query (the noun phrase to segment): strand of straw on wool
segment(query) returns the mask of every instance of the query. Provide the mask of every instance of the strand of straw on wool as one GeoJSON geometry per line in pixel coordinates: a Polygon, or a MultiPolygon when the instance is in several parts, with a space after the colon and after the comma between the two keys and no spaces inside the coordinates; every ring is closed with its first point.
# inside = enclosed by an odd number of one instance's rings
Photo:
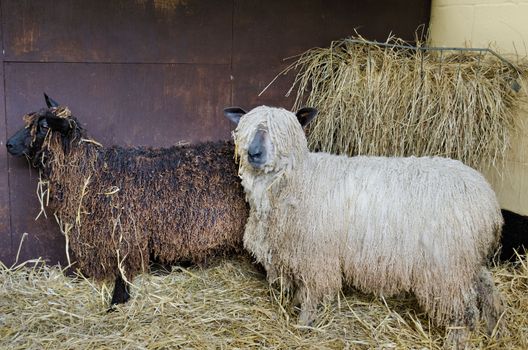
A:
{"type": "MultiPolygon", "coordinates": [[[[81,212],[83,199],[87,192],[87,188],[89,184],[91,177],[91,173],[85,180],[81,189],[81,193],[80,195],[78,209],[77,207],[76,220],[75,218],[77,230],[80,231],[81,227],[81,212]]],[[[68,264],[71,265],[71,262],[69,256],[69,232],[72,228],[71,224],[67,223],[66,222],[64,232],[66,244],[66,253],[68,261],[68,264]]]]}
{"type": "Polygon", "coordinates": [[[44,181],[42,178],[42,174],[40,170],[39,173],[39,180],[37,186],[36,194],[39,201],[40,206],[40,210],[38,214],[35,218],[36,221],[43,213],[45,218],[47,218],[47,214],[45,208],[45,207],[49,205],[49,181],[44,181]]]}
{"type": "Polygon", "coordinates": [[[103,194],[108,196],[111,195],[115,194],[120,191],[120,188],[116,186],[111,186],[108,190],[108,192],[104,192],[103,194]]]}
{"type": "Polygon", "coordinates": [[[100,143],[92,139],[88,139],[82,138],[80,139],[80,143],[90,143],[96,145],[100,147],[102,147],[104,146],[100,143]]]}
{"type": "MultiPolygon", "coordinates": [[[[45,218],[47,218],[47,214],[45,210],[45,206],[48,206],[49,202],[49,180],[43,180],[42,176],[42,172],[43,171],[39,170],[39,180],[37,186],[37,197],[39,201],[40,206],[40,210],[38,214],[35,219],[36,221],[43,213],[45,218]],[[44,196],[46,196],[46,203],[44,206],[44,196]],[[44,186],[47,188],[44,190],[44,186]]],[[[45,143],[48,144],[51,138],[51,133],[48,129],[45,139],[45,143]]],[[[44,166],[44,157],[43,155],[41,161],[44,166]]]]}
{"type": "MultiPolygon", "coordinates": [[[[123,264],[123,263],[127,257],[127,253],[121,260],[120,256],[121,256],[119,247],[121,244],[123,240],[122,230],[120,228],[119,232],[120,232],[118,241],[116,245],[116,253],[117,267],[121,275],[121,277],[126,284],[133,286],[133,285],[128,279],[126,275],[126,270],[123,264]]],[[[117,217],[118,218],[113,219],[113,224],[111,236],[113,240],[115,236],[116,229],[120,226],[120,218],[121,214],[119,213],[117,217]]]]}
{"type": "MultiPolygon", "coordinates": [[[[131,285],[133,284],[127,279],[126,274],[126,270],[123,264],[123,263],[127,257],[127,254],[124,255],[122,259],[120,259],[120,249],[118,248],[117,247],[116,252],[117,266],[123,280],[126,284],[131,285]]],[[[123,241],[122,240],[122,234],[120,234],[120,237],[119,242],[123,241]]]]}
{"type": "Polygon", "coordinates": [[[58,217],[56,213],[54,213],[54,216],[59,226],[60,232],[64,235],[65,239],[65,251],[67,259],[68,265],[68,266],[72,266],[72,265],[69,253],[69,234],[73,226],[69,223],[63,223],[63,221],[58,217]]]}
{"type": "Polygon", "coordinates": [[[130,217],[136,238],[135,240],[136,244],[136,248],[139,252],[141,261],[141,266],[143,272],[144,270],[145,272],[146,268],[144,265],[145,260],[143,254],[143,250],[139,245],[138,231],[136,221],[136,219],[131,215],[130,217]]]}
{"type": "Polygon", "coordinates": [[[81,189],[78,208],[77,209],[76,220],[76,224],[79,228],[81,224],[81,212],[83,199],[84,197],[87,193],[87,188],[90,182],[91,177],[91,173],[85,180],[81,189]]]}

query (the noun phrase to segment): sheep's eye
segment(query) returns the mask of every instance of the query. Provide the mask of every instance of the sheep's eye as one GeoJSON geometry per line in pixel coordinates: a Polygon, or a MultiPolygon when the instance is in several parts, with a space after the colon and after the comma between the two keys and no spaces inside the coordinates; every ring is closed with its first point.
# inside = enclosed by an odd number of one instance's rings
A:
{"type": "Polygon", "coordinates": [[[41,121],[40,125],[39,125],[41,129],[46,130],[50,129],[49,128],[49,127],[46,121],[44,120],[42,121],[41,121]]]}

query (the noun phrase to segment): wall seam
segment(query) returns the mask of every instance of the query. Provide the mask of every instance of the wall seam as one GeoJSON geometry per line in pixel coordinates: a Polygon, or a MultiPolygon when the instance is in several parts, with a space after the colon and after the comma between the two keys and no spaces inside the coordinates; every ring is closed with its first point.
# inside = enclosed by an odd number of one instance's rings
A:
{"type": "Polygon", "coordinates": [[[231,40],[230,61],[230,105],[233,106],[234,102],[234,73],[233,68],[234,46],[234,34],[235,12],[235,0],[232,0],[231,29],[231,40]]]}
{"type": "MultiPolygon", "coordinates": [[[[0,36],[2,50],[1,54],[2,60],[2,79],[4,107],[4,119],[5,131],[4,129],[6,143],[8,138],[7,125],[7,111],[6,88],[6,71],[5,67],[6,63],[4,59],[5,55],[5,45],[4,40],[5,36],[4,15],[4,1],[0,0],[0,15],[1,37],[0,36]]],[[[9,254],[10,258],[14,261],[15,257],[14,255],[13,238],[13,228],[12,209],[11,186],[11,180],[10,163],[9,156],[6,156],[7,184],[7,195],[9,219],[8,226],[10,241],[9,254]]]]}
{"type": "Polygon", "coordinates": [[[37,64],[78,64],[101,65],[166,65],[193,65],[216,66],[223,66],[230,65],[230,62],[226,61],[227,62],[138,62],[133,61],[129,62],[109,61],[55,61],[57,60],[49,61],[25,60],[5,59],[4,62],[7,63],[14,63],[37,64]]]}

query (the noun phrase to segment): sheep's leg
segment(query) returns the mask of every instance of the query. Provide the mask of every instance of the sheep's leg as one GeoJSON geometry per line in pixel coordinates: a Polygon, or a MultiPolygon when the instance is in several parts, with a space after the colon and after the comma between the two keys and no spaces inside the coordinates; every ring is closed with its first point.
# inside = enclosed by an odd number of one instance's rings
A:
{"type": "Polygon", "coordinates": [[[464,313],[455,317],[451,322],[451,324],[447,331],[447,337],[443,348],[450,349],[465,349],[469,336],[470,332],[475,330],[477,326],[479,317],[479,309],[477,306],[477,294],[475,290],[471,289],[464,299],[465,309],[464,313]]]}
{"type": "Polygon", "coordinates": [[[301,306],[303,302],[303,293],[302,288],[296,288],[292,301],[292,305],[295,307],[301,307],[301,306]]]}
{"type": "Polygon", "coordinates": [[[275,285],[279,286],[281,290],[289,293],[292,292],[295,286],[293,281],[288,274],[278,270],[271,265],[266,266],[267,276],[267,280],[270,285],[275,285]]]}
{"type": "MultiPolygon", "coordinates": [[[[449,328],[447,330],[447,336],[444,342],[444,349],[462,350],[466,348],[466,345],[469,339],[470,331],[474,329],[476,322],[473,316],[475,316],[474,309],[471,310],[467,309],[465,317],[460,317],[452,321],[449,328]],[[471,316],[470,324],[468,324],[467,316],[471,316]]],[[[475,306],[477,318],[478,321],[478,310],[475,306]]]]}
{"type": "Polygon", "coordinates": [[[317,301],[310,297],[310,293],[306,287],[303,283],[298,283],[293,302],[295,304],[300,304],[301,309],[298,320],[299,325],[304,326],[311,326],[316,318],[317,314],[317,309],[318,301],[317,301]]]}
{"type": "Polygon", "coordinates": [[[264,262],[263,265],[266,271],[266,276],[269,284],[274,284],[277,280],[279,278],[279,274],[277,270],[270,264],[266,262],[264,262]]]}
{"type": "Polygon", "coordinates": [[[308,299],[301,303],[301,311],[299,315],[299,322],[298,320],[299,325],[306,326],[311,326],[316,318],[317,314],[317,302],[308,299]]]}
{"type": "Polygon", "coordinates": [[[108,311],[111,311],[113,306],[115,305],[124,303],[128,301],[130,297],[129,288],[129,287],[126,283],[122,278],[121,275],[118,275],[115,280],[115,283],[110,307],[112,308],[108,311]]]}
{"type": "Polygon", "coordinates": [[[457,350],[462,350],[466,348],[466,345],[469,338],[469,331],[464,325],[463,327],[463,322],[459,322],[461,323],[456,323],[452,324],[452,328],[448,330],[448,334],[443,347],[444,349],[457,350]]]}
{"type": "Polygon", "coordinates": [[[496,327],[499,335],[502,327],[497,327],[497,323],[504,310],[504,305],[503,300],[499,292],[496,288],[490,272],[486,267],[482,267],[476,281],[476,286],[477,296],[482,313],[481,314],[487,325],[487,329],[488,335],[492,335],[492,334],[496,327]]]}

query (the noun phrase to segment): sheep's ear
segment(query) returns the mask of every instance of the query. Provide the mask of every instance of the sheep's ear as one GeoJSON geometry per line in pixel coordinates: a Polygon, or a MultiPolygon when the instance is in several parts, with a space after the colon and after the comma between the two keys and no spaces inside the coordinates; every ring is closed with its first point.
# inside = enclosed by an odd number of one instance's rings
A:
{"type": "Polygon", "coordinates": [[[231,107],[224,109],[224,116],[226,117],[232,122],[237,125],[238,125],[239,122],[242,116],[246,114],[246,111],[238,107],[231,107]]]}
{"type": "Polygon", "coordinates": [[[68,119],[64,118],[60,118],[55,116],[46,116],[45,120],[47,121],[48,126],[51,130],[61,132],[62,134],[66,134],[70,129],[71,127],[69,122],[68,119]]]}
{"type": "Polygon", "coordinates": [[[45,93],[44,92],[44,96],[47,107],[50,108],[55,107],[59,107],[59,103],[58,103],[51,98],[45,93]]]}
{"type": "Polygon", "coordinates": [[[296,113],[297,118],[302,127],[304,127],[310,123],[316,116],[318,112],[318,110],[314,108],[309,107],[306,107],[299,109],[296,113]]]}

